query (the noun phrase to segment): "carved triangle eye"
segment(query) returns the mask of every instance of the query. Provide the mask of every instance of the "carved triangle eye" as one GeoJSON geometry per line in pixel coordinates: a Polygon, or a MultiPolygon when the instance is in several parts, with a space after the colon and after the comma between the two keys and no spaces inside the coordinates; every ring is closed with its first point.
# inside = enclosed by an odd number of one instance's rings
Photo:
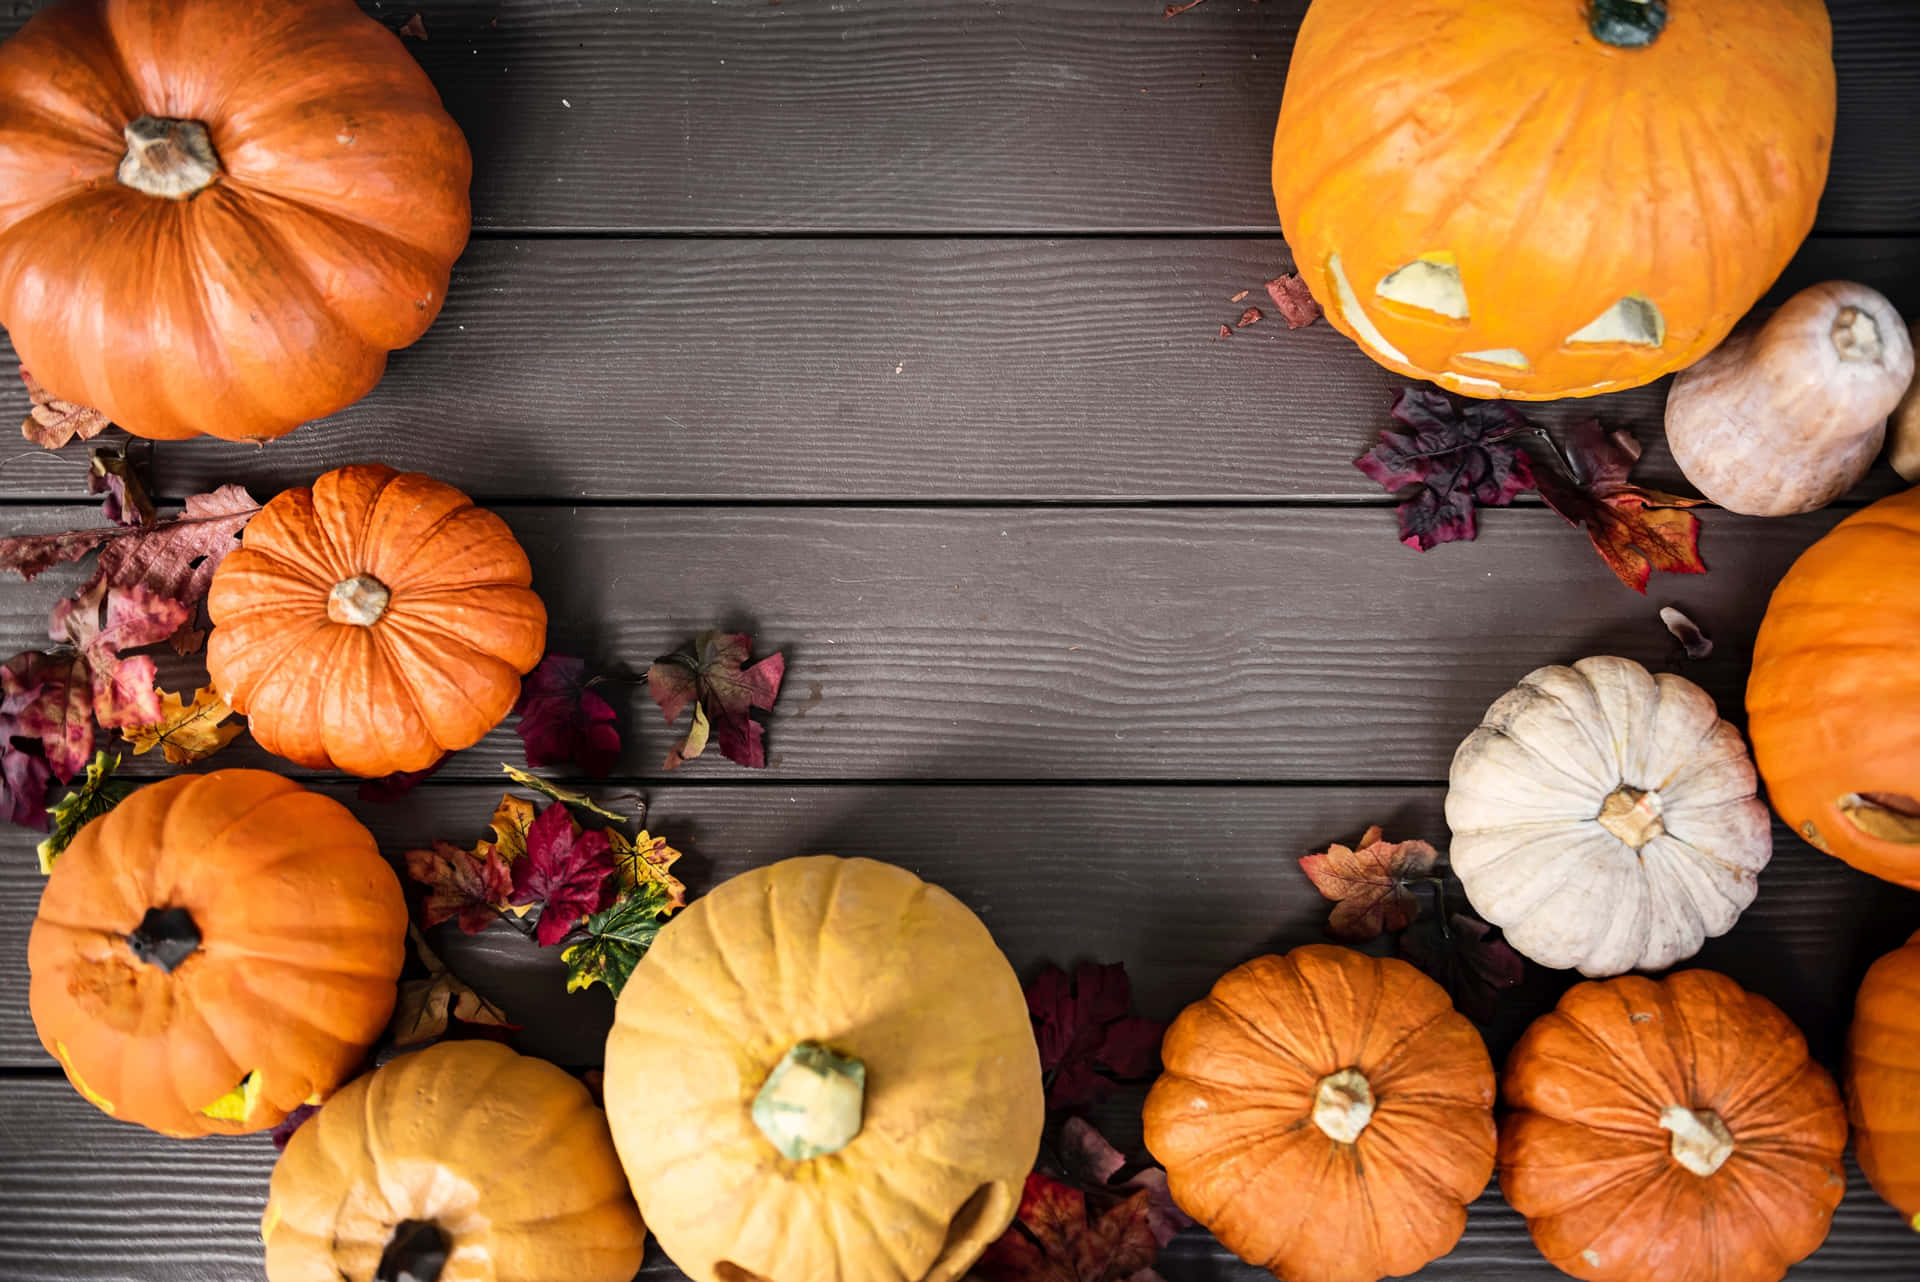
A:
{"type": "Polygon", "coordinates": [[[1569,337],[1568,344],[1591,344],[1620,343],[1638,346],[1659,347],[1665,342],[1666,328],[1664,317],[1657,305],[1643,295],[1634,293],[1620,299],[1592,322],[1569,337]]]}
{"type": "Polygon", "coordinates": [[[1470,315],[1469,303],[1458,266],[1450,252],[1439,251],[1422,255],[1386,276],[1376,286],[1375,294],[1386,300],[1455,320],[1467,320],[1470,315]]]}

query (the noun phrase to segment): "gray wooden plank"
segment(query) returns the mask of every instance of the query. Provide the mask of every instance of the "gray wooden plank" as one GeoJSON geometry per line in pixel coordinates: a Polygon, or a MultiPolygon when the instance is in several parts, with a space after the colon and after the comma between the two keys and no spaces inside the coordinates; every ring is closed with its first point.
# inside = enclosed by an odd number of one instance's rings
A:
{"type": "MultiPolygon", "coordinates": [[[[1324,324],[1291,333],[1274,317],[1215,342],[1218,326],[1239,316],[1235,292],[1272,312],[1261,283],[1291,266],[1283,242],[1265,239],[1098,239],[485,241],[472,247],[456,272],[447,312],[416,348],[396,354],[386,380],[361,404],[262,448],[210,440],[157,446],[156,491],[179,497],[241,477],[263,492],[301,483],[348,457],[372,457],[437,475],[479,496],[700,500],[1186,499],[1387,501],[1351,464],[1383,425],[1400,379],[1324,324]]],[[[1824,239],[1811,242],[1783,278],[1775,298],[1820,279],[1858,279],[1878,287],[1910,314],[1920,313],[1920,240],[1824,239]]],[[[1640,471],[1653,486],[1685,486],[1664,445],[1664,383],[1629,393],[1539,407],[1539,420],[1558,425],[1596,413],[1635,430],[1650,452],[1640,471]]],[[[85,487],[78,448],[47,456],[23,444],[0,455],[0,497],[74,497],[85,487]]],[[[26,397],[0,348],[0,426],[25,414],[26,397]]],[[[1867,493],[1898,484],[1883,465],[1867,493]]]]}
{"type": "MultiPolygon", "coordinates": [[[[1165,0],[855,0],[837,5],[590,0],[362,0],[390,27],[421,11],[431,38],[411,45],[474,146],[476,225],[491,230],[953,231],[1197,230],[1268,231],[1277,223],[1268,180],[1272,133],[1304,0],[1213,0],[1171,22],[1161,18],[1165,0]]],[[[1920,40],[1920,20],[1907,0],[1831,0],[1840,95],[1834,162],[1819,224],[1830,231],[1920,231],[1920,166],[1905,143],[1920,40]]],[[[0,31],[13,31],[35,5],[16,0],[0,31]]]]}

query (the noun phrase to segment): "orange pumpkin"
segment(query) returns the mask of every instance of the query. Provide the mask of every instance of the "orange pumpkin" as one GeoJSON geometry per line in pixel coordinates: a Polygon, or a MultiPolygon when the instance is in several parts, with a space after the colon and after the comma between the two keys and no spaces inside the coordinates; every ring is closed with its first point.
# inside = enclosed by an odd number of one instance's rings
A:
{"type": "Polygon", "coordinates": [[[1710,352],[1777,277],[1811,228],[1827,174],[1837,104],[1829,21],[1823,0],[1603,0],[1516,4],[1509,0],[1316,0],[1298,31],[1274,144],[1272,177],[1280,218],[1300,273],[1334,324],[1384,366],[1467,395],[1528,400],[1595,394],[1645,384],[1710,352]]]}
{"type": "Polygon", "coordinates": [[[1174,1200],[1238,1255],[1292,1282],[1363,1282],[1415,1272],[1453,1247],[1464,1231],[1467,1204],[1484,1191],[1495,1164],[1494,1073],[1482,1039],[1438,985],[1407,963],[1325,945],[1307,945],[1285,955],[1256,958],[1230,972],[1174,1022],[1161,1045],[1165,1072],[1150,1091],[1144,1110],[1145,1144],[1167,1170],[1174,1200]]]}
{"type": "Polygon", "coordinates": [[[349,0],[65,0],[44,8],[0,48],[0,318],[27,368],[55,396],[97,408],[130,432],[153,438],[269,439],[362,398],[382,376],[388,352],[414,342],[436,318],[469,231],[470,152],[427,78],[398,39],[349,0]]]}
{"type": "Polygon", "coordinates": [[[504,521],[444,482],[378,465],[354,465],[327,473],[310,488],[281,493],[250,520],[241,547],[225,557],[213,579],[207,603],[215,627],[207,650],[212,684],[267,750],[311,769],[335,768],[368,777],[425,769],[445,753],[472,745],[507,716],[518,696],[521,677],[537,663],[545,644],[546,609],[530,589],[531,565],[504,521]]]}
{"type": "Polygon", "coordinates": [[[1716,973],[1694,969],[1658,981],[1637,975],[1577,985],[1528,1029],[1509,1060],[1503,1094],[1511,1110],[1500,1128],[1500,1183],[1507,1200],[1526,1217],[1536,1245],[1555,1267],[1592,1282],[1773,1282],[1822,1243],[1845,1187],[1846,1116],[1831,1076],[1810,1060],[1802,1034],[1774,1005],[1716,973]]]}
{"type": "Polygon", "coordinates": [[[1920,1230],[1920,933],[1872,965],[1859,991],[1849,1035],[1845,1080],[1856,1158],[1877,1193],[1920,1230]]]}
{"type": "Polygon", "coordinates": [[[1811,844],[1872,875],[1920,889],[1920,487],[1880,501],[1848,518],[1803,554],[1774,591],[1756,641],[1747,692],[1749,727],[1757,764],[1778,815],[1811,844]]]}
{"type": "Polygon", "coordinates": [[[331,1092],[357,1066],[392,1014],[408,916],[399,882],[369,833],[342,805],[269,772],[229,770],[171,778],[145,787],[82,829],[52,867],[29,938],[30,1010],[41,1040],[82,1095],[111,1116],[178,1137],[252,1132],[272,1127],[300,1104],[331,1092]]]}

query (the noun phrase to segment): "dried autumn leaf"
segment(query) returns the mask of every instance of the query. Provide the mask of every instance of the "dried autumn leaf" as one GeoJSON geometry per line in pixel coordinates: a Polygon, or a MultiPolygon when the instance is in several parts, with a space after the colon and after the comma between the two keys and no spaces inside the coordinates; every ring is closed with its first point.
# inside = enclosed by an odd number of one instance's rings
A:
{"type": "Polygon", "coordinates": [[[1266,282],[1266,289],[1276,309],[1285,321],[1290,330],[1312,325],[1322,317],[1323,310],[1302,278],[1295,272],[1266,282]]]}
{"type": "Polygon", "coordinates": [[[527,853],[527,834],[539,814],[533,802],[504,793],[488,823],[495,838],[490,842],[481,842],[481,849],[495,851],[508,866],[527,853]]]}
{"type": "Polygon", "coordinates": [[[185,704],[178,694],[160,691],[161,719],[153,724],[124,728],[122,733],[138,756],[157,746],[163,748],[165,760],[171,764],[192,764],[216,753],[244,731],[244,725],[222,725],[234,713],[210,686],[196,690],[192,704],[185,704]]]}
{"type": "Polygon", "coordinates": [[[504,762],[501,770],[514,782],[571,807],[592,813],[617,823],[629,823],[629,817],[600,805],[584,793],[563,788],[545,779],[504,762]]]}
{"type": "Polygon", "coordinates": [[[1493,1018],[1498,994],[1520,984],[1524,978],[1524,961],[1486,922],[1463,913],[1454,913],[1443,921],[1437,914],[1424,915],[1401,934],[1396,944],[1400,955],[1436,980],[1451,996],[1456,1006],[1470,1018],[1485,1023],[1493,1018]]]}
{"type": "Polygon", "coordinates": [[[1091,1211],[1086,1193],[1037,1172],[1028,1176],[1014,1224],[984,1252],[974,1269],[983,1282],[1138,1282],[1155,1261],[1159,1248],[1149,1224],[1149,1194],[1143,1189],[1097,1213],[1091,1211]]]}
{"type": "Polygon", "coordinates": [[[429,972],[426,978],[404,981],[399,986],[397,1003],[388,1027],[388,1036],[397,1049],[434,1041],[448,1032],[451,1020],[485,1028],[512,1030],[518,1027],[507,1020],[505,1013],[453,974],[427,944],[417,927],[409,925],[408,931],[418,956],[429,972]]]}
{"type": "Polygon", "coordinates": [[[1167,1172],[1158,1166],[1147,1165],[1117,1185],[1112,1180],[1127,1164],[1123,1155],[1088,1121],[1079,1117],[1069,1117],[1061,1127],[1059,1147],[1066,1175],[1081,1182],[1126,1193],[1144,1189],[1149,1195],[1149,1227],[1158,1245],[1163,1248],[1182,1230],[1196,1222],[1179,1209],[1171,1195],[1167,1172]]]}
{"type": "Polygon", "coordinates": [[[1168,19],[1178,16],[1198,7],[1205,0],[1173,0],[1173,2],[1166,4],[1163,10],[1163,18],[1168,19]]]}
{"type": "Polygon", "coordinates": [[[1382,431],[1381,442],[1354,462],[1357,469],[1396,495],[1410,486],[1418,486],[1398,507],[1402,542],[1422,552],[1450,541],[1471,540],[1477,535],[1476,506],[1506,506],[1535,484],[1534,468],[1515,437],[1535,430],[1519,411],[1504,402],[1475,402],[1460,410],[1446,395],[1435,390],[1407,388],[1398,392],[1391,414],[1411,432],[1382,431]]]}
{"type": "Polygon", "coordinates": [[[23,653],[0,669],[0,812],[13,824],[41,828],[47,825],[46,795],[52,776],[46,759],[22,748],[15,740],[40,737],[22,720],[45,696],[44,681],[34,673],[34,662],[45,656],[23,653]]]}
{"type": "Polygon", "coordinates": [[[78,649],[93,691],[93,717],[102,728],[128,728],[154,724],[164,715],[160,695],[156,687],[157,669],[150,656],[128,656],[123,652],[167,641],[191,616],[190,606],[176,599],[163,596],[138,583],[121,590],[96,583],[79,596],[61,601],[54,609],[50,634],[55,641],[67,641],[78,649]]]}
{"type": "Polygon", "coordinates": [[[422,14],[416,12],[399,28],[397,33],[401,36],[425,41],[429,39],[422,14]]]}
{"type": "Polygon", "coordinates": [[[1123,965],[1082,963],[1070,979],[1058,966],[1046,966],[1024,990],[1030,1014],[1036,1024],[1036,1038],[1047,1087],[1046,1104],[1051,1109],[1079,1107],[1106,1094],[1118,1080],[1137,1079],[1153,1071],[1165,1025],[1132,1015],[1130,985],[1123,965]]]}
{"type": "Polygon", "coordinates": [[[568,969],[567,992],[581,991],[597,983],[604,984],[617,999],[634,969],[657,936],[670,909],[665,888],[657,883],[648,883],[626,893],[609,906],[586,917],[581,924],[587,937],[563,950],[562,959],[568,969]]]}
{"type": "Polygon", "coordinates": [[[120,755],[98,752],[86,768],[84,780],[50,809],[53,831],[36,847],[42,874],[50,874],[54,863],[86,824],[110,811],[135,791],[139,785],[113,777],[121,761],[120,755]]]}
{"type": "Polygon", "coordinates": [[[512,873],[497,849],[484,842],[476,850],[468,851],[445,841],[436,841],[431,849],[409,850],[405,857],[408,874],[415,881],[430,888],[422,906],[424,926],[431,927],[455,918],[462,932],[477,935],[495,921],[506,908],[513,893],[512,873]]]}
{"type": "Polygon", "coordinates": [[[1336,843],[1323,852],[1300,858],[1300,865],[1325,898],[1336,902],[1328,926],[1333,939],[1348,943],[1362,943],[1384,932],[1404,930],[1414,919],[1419,909],[1411,885],[1432,878],[1439,854],[1429,843],[1416,840],[1394,843],[1384,842],[1381,827],[1370,827],[1353,849],[1336,843]]]}
{"type": "Polygon", "coordinates": [[[74,439],[90,440],[111,425],[102,412],[53,396],[23,366],[18,370],[31,400],[31,409],[21,428],[25,439],[46,449],[60,449],[74,439]]]}
{"type": "Polygon", "coordinates": [[[15,656],[0,671],[0,692],[4,692],[5,706],[14,709],[5,739],[10,746],[15,736],[39,740],[53,776],[66,783],[84,768],[94,751],[92,678],[84,660],[75,655],[31,652],[15,656]]]}
{"type": "Polygon", "coordinates": [[[644,829],[632,840],[617,830],[606,830],[616,863],[618,883],[624,893],[651,885],[659,887],[664,897],[663,913],[670,913],[686,906],[686,887],[670,870],[681,857],[681,852],[669,845],[665,838],[655,837],[644,829]]]}
{"type": "Polygon", "coordinates": [[[157,514],[130,460],[122,451],[96,447],[90,451],[87,487],[89,494],[105,494],[103,509],[108,520],[122,526],[141,528],[157,523],[157,514]]]}
{"type": "Polygon", "coordinates": [[[587,678],[584,661],[576,657],[548,654],[525,680],[514,710],[519,716],[516,732],[525,744],[527,763],[535,767],[573,763],[595,777],[606,777],[618,762],[621,746],[613,708],[593,688],[599,678],[587,678]]]}
{"type": "Polygon", "coordinates": [[[513,862],[513,905],[540,904],[541,911],[535,936],[542,947],[559,943],[575,922],[600,910],[605,905],[609,876],[614,870],[609,840],[603,831],[581,831],[564,805],[555,805],[542,812],[527,832],[527,857],[513,862]]]}
{"type": "Polygon", "coordinates": [[[1642,451],[1635,437],[1623,428],[1608,432],[1595,420],[1586,420],[1568,430],[1565,454],[1573,474],[1569,477],[1554,467],[1536,469],[1535,482],[1543,500],[1571,524],[1584,527],[1603,560],[1624,584],[1644,594],[1652,572],[1705,573],[1698,551],[1699,521],[1686,509],[1702,501],[1646,489],[1630,483],[1627,477],[1642,451]]]}
{"type": "Polygon", "coordinates": [[[1235,328],[1244,328],[1256,323],[1263,319],[1263,314],[1257,307],[1247,307],[1235,323],[1235,328]]]}
{"type": "Polygon", "coordinates": [[[241,486],[227,485],[213,492],[189,497],[180,516],[149,526],[109,526],[93,529],[0,539],[0,571],[13,570],[29,580],[56,564],[76,560],[99,548],[100,558],[95,573],[76,595],[84,594],[98,585],[123,589],[140,583],[160,595],[191,604],[203,599],[219,561],[237,544],[240,530],[260,508],[241,486]]]}
{"type": "Polygon", "coordinates": [[[656,660],[648,670],[649,693],[662,710],[667,724],[673,724],[690,703],[696,708],[693,729],[670,751],[664,768],[671,769],[703,752],[709,732],[727,759],[751,768],[765,767],[764,727],[751,716],[752,710],[771,711],[784,675],[785,657],[777,652],[750,666],[744,666],[750,654],[751,637],[712,630],[701,634],[691,646],[656,660]]]}

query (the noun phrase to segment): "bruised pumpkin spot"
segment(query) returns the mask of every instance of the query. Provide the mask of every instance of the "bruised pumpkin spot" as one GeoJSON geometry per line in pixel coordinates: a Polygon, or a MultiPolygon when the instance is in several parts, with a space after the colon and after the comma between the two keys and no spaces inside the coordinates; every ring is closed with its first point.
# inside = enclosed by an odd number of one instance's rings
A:
{"type": "Polygon", "coordinates": [[[1831,848],[1812,820],[1806,820],[1800,826],[1800,835],[1813,846],[1824,853],[1833,854],[1831,848]]]}
{"type": "Polygon", "coordinates": [[[1581,1251],[1581,1257],[1584,1262],[1590,1266],[1597,1267],[1601,1264],[1601,1258],[1599,1254],[1590,1248],[1581,1251]]]}
{"type": "Polygon", "coordinates": [[[1389,302],[1456,321],[1466,321],[1470,315],[1470,307],[1459,268],[1453,254],[1447,250],[1424,254],[1384,277],[1376,286],[1376,295],[1389,302]]]}
{"type": "Polygon", "coordinates": [[[1334,253],[1328,260],[1327,269],[1335,284],[1335,301],[1340,314],[1352,327],[1357,341],[1375,355],[1392,362],[1407,363],[1407,358],[1387,340],[1364,310],[1344,270],[1340,254],[1334,253]]]}
{"type": "Polygon", "coordinates": [[[1859,830],[1873,838],[1906,845],[1920,845],[1920,802],[1911,797],[1882,793],[1854,793],[1842,797],[1836,803],[1838,810],[1859,830]]]}
{"type": "Polygon", "coordinates": [[[117,1114],[117,1106],[93,1090],[88,1086],[72,1064],[69,1052],[63,1042],[55,1041],[55,1052],[73,1086],[80,1095],[108,1115],[117,1114]]]}
{"type": "Polygon", "coordinates": [[[1636,346],[1659,347],[1665,343],[1666,325],[1662,312],[1651,300],[1636,292],[1620,299],[1594,320],[1570,336],[1567,341],[1571,345],[1620,344],[1636,346]]]}
{"type": "Polygon", "coordinates": [[[261,1088],[261,1080],[258,1072],[249,1072],[233,1089],[200,1110],[203,1115],[220,1120],[240,1123],[247,1119],[259,1097],[261,1088]]]}

